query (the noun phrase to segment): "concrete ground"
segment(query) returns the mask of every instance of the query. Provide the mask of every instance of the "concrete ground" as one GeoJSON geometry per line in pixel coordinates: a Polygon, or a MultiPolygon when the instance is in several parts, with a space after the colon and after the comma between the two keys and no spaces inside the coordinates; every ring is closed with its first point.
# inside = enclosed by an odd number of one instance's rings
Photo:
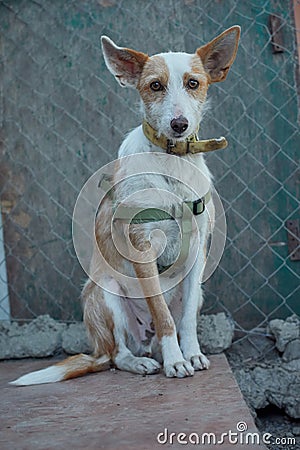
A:
{"type": "Polygon", "coordinates": [[[205,445],[201,444],[202,433],[215,433],[218,440],[222,434],[230,431],[237,432],[237,424],[244,421],[247,425],[247,431],[238,433],[239,438],[249,432],[257,431],[252,417],[243,399],[225,356],[221,354],[211,357],[212,366],[210,370],[196,373],[194,377],[180,380],[167,378],[160,374],[144,377],[114,370],[91,375],[61,383],[26,387],[18,387],[7,384],[12,380],[24,373],[50,365],[54,360],[22,360],[2,362],[0,366],[0,380],[1,397],[0,446],[1,450],[12,449],[36,450],[45,449],[121,449],[142,450],[165,448],[195,448],[196,434],[201,437],[199,447],[207,449],[214,447],[224,450],[245,448],[256,449],[266,447],[255,445],[229,444],[227,436],[224,443],[215,445],[208,443],[208,436],[205,437],[205,445]],[[190,439],[192,443],[183,444],[190,439]],[[161,433],[159,443],[157,437],[161,433]]]}

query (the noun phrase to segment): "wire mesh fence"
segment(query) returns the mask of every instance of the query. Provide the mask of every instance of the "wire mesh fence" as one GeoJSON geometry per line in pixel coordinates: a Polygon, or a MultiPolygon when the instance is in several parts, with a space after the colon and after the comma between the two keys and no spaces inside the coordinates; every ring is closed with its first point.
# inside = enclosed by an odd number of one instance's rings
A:
{"type": "Polygon", "coordinates": [[[210,87],[210,107],[200,128],[201,138],[224,135],[229,139],[229,149],[206,157],[226,212],[228,229],[227,244],[219,268],[205,286],[206,298],[204,312],[227,311],[233,316],[240,338],[260,330],[272,317],[284,318],[299,311],[299,261],[290,257],[287,238],[294,239],[294,255],[299,245],[296,228],[299,215],[299,144],[297,88],[298,62],[293,4],[285,1],[255,0],[249,2],[209,0],[164,0],[159,2],[126,0],[53,0],[8,0],[0,2],[1,64],[1,89],[0,192],[2,220],[0,224],[0,319],[28,320],[46,312],[58,320],[72,321],[81,320],[80,289],[85,276],[77,260],[72,243],[72,214],[77,196],[84,183],[95,170],[117,157],[118,147],[125,133],[141,122],[136,93],[120,89],[105,68],[100,49],[100,34],[108,35],[119,44],[152,54],[168,50],[192,52],[231,25],[238,24],[242,26],[242,38],[237,58],[226,82],[210,87]],[[271,14],[277,19],[276,29],[270,29],[271,14]],[[294,223],[294,228],[289,232],[287,221],[294,223]]]}

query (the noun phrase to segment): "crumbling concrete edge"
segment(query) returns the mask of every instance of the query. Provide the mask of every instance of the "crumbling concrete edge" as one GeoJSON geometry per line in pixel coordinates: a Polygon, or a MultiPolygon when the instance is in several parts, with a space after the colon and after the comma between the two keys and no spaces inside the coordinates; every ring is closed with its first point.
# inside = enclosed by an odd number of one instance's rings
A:
{"type": "MultiPolygon", "coordinates": [[[[0,360],[33,357],[48,357],[63,352],[71,355],[79,353],[89,353],[92,351],[84,325],[82,322],[70,324],[62,323],[53,319],[48,315],[43,315],[38,317],[28,324],[20,325],[16,322],[0,322],[0,360]]],[[[233,339],[234,331],[234,324],[232,319],[223,313],[212,315],[201,315],[198,323],[198,327],[197,331],[202,350],[207,354],[216,354],[221,352],[230,347],[233,339]]]]}
{"type": "Polygon", "coordinates": [[[295,419],[300,419],[300,320],[298,316],[293,315],[285,320],[278,319],[272,320],[269,324],[267,332],[273,337],[276,353],[275,358],[267,363],[265,361],[257,362],[251,367],[232,367],[233,371],[243,395],[248,405],[252,412],[262,409],[270,405],[274,405],[280,409],[284,410],[286,414],[295,419]]]}

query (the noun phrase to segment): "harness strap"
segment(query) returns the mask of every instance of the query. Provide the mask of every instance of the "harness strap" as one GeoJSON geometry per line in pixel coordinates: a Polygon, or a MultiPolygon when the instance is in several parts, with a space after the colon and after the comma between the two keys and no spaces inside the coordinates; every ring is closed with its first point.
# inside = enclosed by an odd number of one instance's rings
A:
{"type": "Polygon", "coordinates": [[[191,233],[192,233],[192,215],[186,203],[185,202],[182,206],[182,220],[181,227],[182,239],[180,251],[179,255],[175,263],[172,267],[175,266],[179,267],[183,265],[187,258],[189,253],[191,233]]]}
{"type": "Polygon", "coordinates": [[[183,210],[183,205],[186,205],[193,214],[194,215],[199,215],[203,213],[205,209],[205,205],[210,201],[211,197],[211,193],[209,190],[205,196],[195,201],[183,201],[182,207],[176,207],[174,204],[169,212],[165,210],[158,208],[144,208],[132,206],[121,205],[115,205],[115,210],[114,219],[126,220],[130,220],[130,223],[137,224],[160,221],[163,220],[170,220],[180,219],[184,217],[183,210]]]}

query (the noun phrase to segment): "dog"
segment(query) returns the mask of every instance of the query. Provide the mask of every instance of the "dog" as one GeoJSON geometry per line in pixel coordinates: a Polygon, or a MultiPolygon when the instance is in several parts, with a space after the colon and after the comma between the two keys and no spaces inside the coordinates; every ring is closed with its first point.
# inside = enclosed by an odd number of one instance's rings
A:
{"type": "MultiPolygon", "coordinates": [[[[207,91],[210,84],[223,81],[235,59],[240,35],[240,26],[232,26],[193,54],[170,52],[149,56],[141,52],[118,46],[106,36],[101,37],[104,58],[107,67],[122,87],[136,88],[142,100],[144,123],[131,131],[121,145],[112,180],[108,186],[109,193],[99,208],[95,225],[96,247],[91,264],[91,276],[83,287],[84,321],[94,350],[92,355],[76,355],[47,368],[23,376],[11,383],[17,385],[27,385],[62,381],[89,373],[105,370],[113,366],[118,369],[144,375],[158,373],[162,367],[166,376],[180,378],[192,376],[196,371],[209,368],[209,359],[202,353],[197,337],[197,316],[203,302],[201,279],[205,265],[206,247],[213,215],[213,203],[209,193],[212,188],[212,179],[202,152],[226,146],[226,139],[199,141],[197,137],[198,128],[206,108],[207,91]],[[177,271],[185,266],[196,245],[196,234],[198,251],[187,274],[167,290],[162,288],[164,270],[177,263],[177,271]],[[179,182],[184,174],[186,181],[192,180],[194,169],[203,175],[196,182],[203,195],[199,198],[184,182],[179,182]],[[127,258],[116,247],[112,234],[112,222],[120,247],[129,239],[130,254],[127,258]],[[161,251],[161,234],[155,234],[155,229],[165,234],[165,248],[161,251]],[[114,215],[115,205],[123,202],[123,209],[114,215]],[[131,280],[136,280],[135,293],[131,294],[131,280]],[[179,211],[178,220],[174,220],[170,211],[179,211]],[[100,251],[111,270],[97,256],[100,251]],[[112,274],[124,273],[128,282],[112,274]],[[192,220],[187,219],[185,208],[189,210],[192,220]],[[185,255],[181,254],[180,243],[185,247],[185,255]],[[126,221],[130,212],[132,219],[126,221]]],[[[172,276],[166,278],[169,283],[172,276]]]]}

